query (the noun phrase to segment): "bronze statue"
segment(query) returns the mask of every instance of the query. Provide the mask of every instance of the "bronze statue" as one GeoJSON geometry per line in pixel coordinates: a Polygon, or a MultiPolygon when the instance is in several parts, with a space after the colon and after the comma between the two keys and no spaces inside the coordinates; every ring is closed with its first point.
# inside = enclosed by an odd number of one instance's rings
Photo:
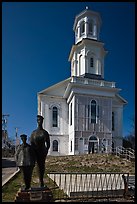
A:
{"type": "Polygon", "coordinates": [[[45,160],[48,153],[48,152],[50,145],[50,140],[49,133],[45,130],[44,130],[42,125],[43,123],[43,117],[39,115],[37,115],[37,118],[38,128],[32,132],[30,139],[31,146],[32,146],[35,152],[36,160],[38,167],[38,172],[40,184],[41,187],[44,187],[44,183],[43,179],[45,171],[45,160]]]}
{"type": "Polygon", "coordinates": [[[35,165],[35,153],[31,146],[27,142],[26,144],[27,139],[27,135],[24,134],[20,135],[20,136],[23,143],[20,145],[19,145],[15,154],[16,161],[16,165],[20,168],[23,173],[23,177],[25,184],[25,190],[29,190],[31,185],[31,180],[33,169],[35,165]]]}

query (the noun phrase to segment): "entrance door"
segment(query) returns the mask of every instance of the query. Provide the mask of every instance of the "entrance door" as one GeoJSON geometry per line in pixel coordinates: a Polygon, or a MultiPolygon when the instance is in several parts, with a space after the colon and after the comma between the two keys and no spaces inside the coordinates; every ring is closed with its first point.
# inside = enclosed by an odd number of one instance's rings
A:
{"type": "Polygon", "coordinates": [[[96,151],[97,153],[98,149],[98,141],[96,137],[97,136],[92,135],[94,136],[91,136],[89,139],[88,147],[88,151],[89,155],[90,153],[94,153],[96,151]]]}

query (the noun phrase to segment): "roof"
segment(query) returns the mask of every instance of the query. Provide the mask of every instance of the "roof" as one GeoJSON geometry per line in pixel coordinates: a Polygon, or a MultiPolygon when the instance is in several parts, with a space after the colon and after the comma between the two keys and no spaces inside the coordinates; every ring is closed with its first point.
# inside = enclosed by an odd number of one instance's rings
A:
{"type": "Polygon", "coordinates": [[[59,96],[63,96],[66,88],[71,79],[71,78],[71,77],[64,80],[49,87],[39,92],[38,91],[38,95],[42,94],[45,95],[52,95],[59,96]]]}
{"type": "Polygon", "coordinates": [[[125,99],[118,94],[116,94],[116,98],[120,101],[125,105],[128,103],[125,99]]]}

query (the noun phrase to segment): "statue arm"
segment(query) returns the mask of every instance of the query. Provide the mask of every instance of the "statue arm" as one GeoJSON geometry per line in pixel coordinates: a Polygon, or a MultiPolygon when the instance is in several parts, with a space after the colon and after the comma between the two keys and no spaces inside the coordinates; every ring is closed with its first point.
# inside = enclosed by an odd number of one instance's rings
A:
{"type": "Polygon", "coordinates": [[[18,160],[18,156],[21,148],[20,144],[19,147],[18,145],[15,153],[15,159],[17,163],[18,160]]]}
{"type": "Polygon", "coordinates": [[[47,138],[46,139],[47,145],[47,149],[51,148],[50,147],[50,138],[48,132],[47,134],[47,138]]]}

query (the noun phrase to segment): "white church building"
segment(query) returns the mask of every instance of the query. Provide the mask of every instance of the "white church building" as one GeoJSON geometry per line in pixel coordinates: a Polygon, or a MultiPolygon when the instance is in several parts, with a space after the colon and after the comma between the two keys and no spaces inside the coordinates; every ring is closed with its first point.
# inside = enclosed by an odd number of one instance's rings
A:
{"type": "Polygon", "coordinates": [[[44,117],[44,121],[43,128],[49,132],[50,136],[51,145],[48,155],[71,155],[93,153],[109,152],[118,146],[122,146],[123,140],[122,136],[123,116],[123,106],[128,102],[119,95],[120,88],[115,87],[115,82],[107,81],[104,78],[104,59],[107,53],[107,52],[104,48],[104,43],[99,40],[99,36],[101,23],[101,19],[99,13],[90,10],[87,8],[75,17],[73,29],[75,33],[75,43],[70,51],[69,60],[71,64],[71,76],[63,81],[41,91],[37,94],[38,98],[38,113],[44,117]]]}

